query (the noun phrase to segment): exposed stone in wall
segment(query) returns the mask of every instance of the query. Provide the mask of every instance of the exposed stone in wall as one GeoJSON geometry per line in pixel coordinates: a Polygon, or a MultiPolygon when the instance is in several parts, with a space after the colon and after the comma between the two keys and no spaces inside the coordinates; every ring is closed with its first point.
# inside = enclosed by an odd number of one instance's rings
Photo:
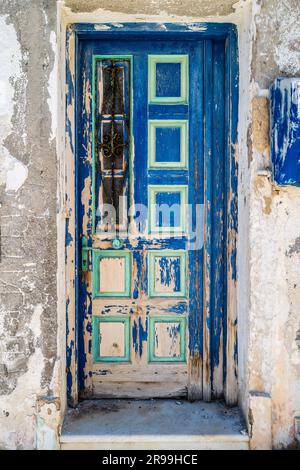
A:
{"type": "Polygon", "coordinates": [[[0,439],[7,448],[30,448],[36,446],[35,411],[35,398],[37,394],[52,395],[52,381],[57,352],[56,337],[57,331],[56,278],[56,160],[55,141],[52,137],[48,85],[50,72],[53,68],[54,54],[49,35],[56,30],[56,1],[5,0],[0,3],[1,64],[0,81],[1,87],[0,108],[0,157],[1,161],[0,186],[1,218],[0,307],[0,361],[2,373],[0,377],[0,439]]]}
{"type": "Polygon", "coordinates": [[[173,15],[184,16],[186,15],[198,17],[217,16],[223,16],[228,15],[234,11],[233,6],[238,1],[232,0],[203,0],[184,2],[180,0],[151,0],[147,2],[143,0],[121,0],[117,2],[113,0],[66,0],[64,4],[74,12],[91,12],[100,8],[113,12],[124,12],[130,14],[145,14],[152,15],[166,13],[173,15]]]}
{"type": "Polygon", "coordinates": [[[258,151],[262,153],[268,151],[270,146],[269,131],[269,100],[265,97],[258,96],[252,99],[252,127],[253,147],[258,151]]]}

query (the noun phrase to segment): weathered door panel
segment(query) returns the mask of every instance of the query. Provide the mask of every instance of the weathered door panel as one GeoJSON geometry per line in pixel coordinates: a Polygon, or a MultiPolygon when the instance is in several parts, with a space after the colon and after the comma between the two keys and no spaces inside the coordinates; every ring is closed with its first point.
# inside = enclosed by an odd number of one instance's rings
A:
{"type": "MultiPolygon", "coordinates": [[[[82,239],[82,280],[78,299],[84,336],[81,348],[84,359],[82,396],[99,397],[159,397],[184,396],[192,390],[191,396],[200,397],[202,392],[202,370],[206,344],[203,340],[203,313],[205,309],[218,338],[211,337],[217,351],[221,349],[224,313],[224,273],[222,269],[224,250],[224,183],[224,43],[209,41],[81,41],[78,56],[78,116],[77,141],[80,167],[78,182],[81,198],[78,202],[79,228],[82,239]],[[207,176],[205,161],[213,156],[216,160],[210,166],[218,173],[207,176]],[[204,306],[213,289],[214,296],[214,313],[204,306]],[[203,204],[214,208],[213,199],[217,200],[218,208],[211,211],[205,220],[203,204]],[[210,285],[202,280],[206,269],[213,270],[210,285]],[[203,256],[203,233],[207,238],[209,250],[203,256]],[[217,128],[212,125],[214,111],[218,113],[217,128]],[[161,206],[174,209],[166,215],[161,206]]],[[[223,374],[223,363],[219,353],[216,358],[218,374],[223,374]]]]}

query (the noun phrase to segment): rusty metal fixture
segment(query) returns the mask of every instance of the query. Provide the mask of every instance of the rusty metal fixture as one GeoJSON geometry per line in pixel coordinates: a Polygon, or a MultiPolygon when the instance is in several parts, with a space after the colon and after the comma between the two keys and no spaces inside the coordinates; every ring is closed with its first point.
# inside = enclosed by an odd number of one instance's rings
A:
{"type": "Polygon", "coordinates": [[[110,133],[103,136],[103,140],[99,145],[102,151],[105,158],[110,158],[114,159],[114,157],[121,157],[123,154],[125,148],[128,148],[128,142],[123,142],[122,136],[115,132],[110,133]]]}

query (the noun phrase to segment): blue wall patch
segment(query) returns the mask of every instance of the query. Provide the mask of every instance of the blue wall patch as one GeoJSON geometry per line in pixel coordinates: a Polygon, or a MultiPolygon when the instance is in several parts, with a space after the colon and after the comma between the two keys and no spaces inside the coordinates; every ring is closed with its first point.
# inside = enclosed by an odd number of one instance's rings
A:
{"type": "Polygon", "coordinates": [[[271,111],[271,156],[273,167],[274,180],[277,184],[300,186],[300,78],[277,78],[272,86],[270,91],[271,111]]]}

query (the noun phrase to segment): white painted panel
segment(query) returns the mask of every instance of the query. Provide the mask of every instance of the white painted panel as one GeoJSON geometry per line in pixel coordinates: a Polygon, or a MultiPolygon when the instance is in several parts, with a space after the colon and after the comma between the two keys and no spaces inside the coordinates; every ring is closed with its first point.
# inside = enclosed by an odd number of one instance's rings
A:
{"type": "Polygon", "coordinates": [[[101,293],[110,292],[125,292],[125,260],[123,257],[117,258],[100,258],[99,267],[99,290],[101,293]]]}
{"type": "Polygon", "coordinates": [[[116,357],[124,356],[125,352],[124,331],[124,323],[120,322],[99,322],[100,346],[100,357],[107,357],[109,356],[116,357]]]}
{"type": "Polygon", "coordinates": [[[155,338],[154,353],[156,357],[180,357],[180,324],[173,322],[168,323],[164,322],[155,322],[155,338]]]}

